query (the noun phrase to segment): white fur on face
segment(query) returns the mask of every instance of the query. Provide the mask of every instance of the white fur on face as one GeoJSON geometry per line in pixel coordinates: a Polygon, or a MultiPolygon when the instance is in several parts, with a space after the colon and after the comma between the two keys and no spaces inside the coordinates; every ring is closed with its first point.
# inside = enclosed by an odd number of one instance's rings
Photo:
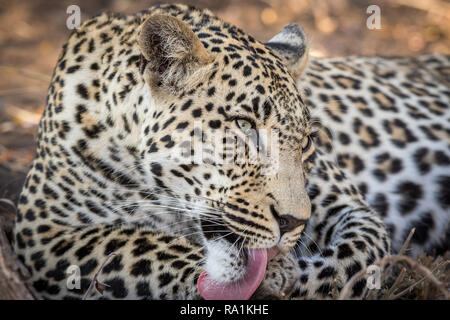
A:
{"type": "Polygon", "coordinates": [[[235,246],[231,245],[228,241],[222,239],[215,241],[208,241],[206,245],[207,249],[206,261],[204,266],[206,271],[211,278],[212,279],[220,283],[229,283],[234,282],[242,278],[245,274],[246,268],[245,257],[239,255],[239,249],[235,246]]]}

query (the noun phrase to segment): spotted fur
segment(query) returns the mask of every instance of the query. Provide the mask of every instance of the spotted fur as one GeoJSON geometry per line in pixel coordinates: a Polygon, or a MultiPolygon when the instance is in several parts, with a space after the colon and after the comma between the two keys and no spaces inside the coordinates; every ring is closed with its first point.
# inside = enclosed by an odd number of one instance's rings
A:
{"type": "MultiPolygon", "coordinates": [[[[265,278],[255,294],[255,298],[327,298],[335,277],[345,282],[358,271],[390,253],[391,241],[395,252],[411,227],[417,227],[412,254],[448,244],[449,174],[448,57],[426,56],[418,58],[349,58],[313,60],[306,69],[307,43],[302,28],[292,23],[265,45],[236,27],[221,21],[210,12],[180,5],[163,5],[132,15],[103,14],[85,22],[68,40],[57,63],[49,90],[47,105],[39,127],[37,153],[20,198],[15,230],[15,250],[31,271],[33,286],[46,299],[80,299],[86,290],[95,272],[111,253],[116,253],[101,271],[100,280],[110,286],[103,294],[92,292],[89,298],[122,299],[199,299],[196,281],[204,268],[216,281],[233,282],[244,274],[246,256],[242,248],[268,248],[277,245],[282,252],[269,262],[265,278]],[[207,157],[202,164],[178,162],[168,156],[178,146],[190,155],[192,149],[186,137],[195,141],[208,138],[196,131],[193,123],[199,120],[211,138],[228,129],[244,139],[236,124],[242,118],[253,127],[280,131],[279,167],[276,175],[263,175],[264,166],[248,162],[219,164],[207,157]],[[81,288],[68,290],[66,269],[72,265],[80,266],[81,288]]],[[[353,298],[362,297],[365,284],[363,279],[353,287],[353,298]]],[[[245,142],[236,147],[238,154],[249,155],[249,145],[245,142]]]]}

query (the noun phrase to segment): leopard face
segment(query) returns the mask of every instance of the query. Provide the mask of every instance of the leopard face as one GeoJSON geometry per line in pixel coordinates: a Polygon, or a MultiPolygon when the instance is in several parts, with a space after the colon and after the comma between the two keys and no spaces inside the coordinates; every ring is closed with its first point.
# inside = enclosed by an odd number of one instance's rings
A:
{"type": "MultiPolygon", "coordinates": [[[[300,26],[290,25],[268,45],[264,45],[234,28],[221,28],[220,32],[212,25],[196,34],[180,20],[166,15],[153,15],[145,21],[140,32],[139,45],[143,57],[141,69],[145,82],[144,91],[149,91],[154,112],[142,121],[143,134],[140,147],[143,164],[149,168],[148,184],[155,185],[180,201],[184,209],[193,208],[191,215],[200,221],[204,238],[210,251],[220,256],[227,252],[237,259],[245,259],[238,248],[277,248],[286,253],[295,245],[310,215],[310,204],[305,188],[305,175],[308,169],[304,163],[313,149],[310,138],[309,114],[296,86],[294,75],[298,75],[305,63],[305,36],[300,26]],[[284,53],[279,49],[288,37],[295,47],[284,53]],[[272,145],[272,160],[259,159],[258,151],[267,152],[272,145]],[[200,150],[200,163],[193,160],[197,155],[200,150]]],[[[226,269],[243,263],[230,261],[223,264],[226,269]]],[[[206,263],[206,269],[217,269],[216,263],[206,263]]],[[[235,270],[233,278],[239,277],[239,270],[235,270]]],[[[213,270],[210,274],[224,274],[213,270]]]]}

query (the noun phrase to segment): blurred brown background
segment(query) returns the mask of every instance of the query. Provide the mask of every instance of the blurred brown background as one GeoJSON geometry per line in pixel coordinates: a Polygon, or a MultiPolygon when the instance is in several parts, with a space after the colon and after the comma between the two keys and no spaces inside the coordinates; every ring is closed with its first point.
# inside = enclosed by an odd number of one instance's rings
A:
{"type": "MultiPolygon", "coordinates": [[[[166,2],[182,2],[211,10],[224,20],[233,23],[262,41],[268,40],[289,22],[296,22],[302,25],[309,36],[312,56],[319,57],[350,55],[413,55],[436,52],[450,54],[450,0],[393,0],[389,1],[359,0],[214,0],[184,1],[163,1],[166,2]],[[370,30],[366,27],[367,7],[374,4],[381,8],[381,30],[370,30]]],[[[15,199],[23,181],[24,174],[34,155],[34,142],[38,122],[44,106],[46,93],[52,71],[62,45],[70,33],[66,26],[66,8],[74,3],[80,7],[83,21],[96,14],[105,11],[132,13],[149,7],[162,1],[142,0],[8,0],[0,0],[0,198],[7,197],[15,199]]]]}

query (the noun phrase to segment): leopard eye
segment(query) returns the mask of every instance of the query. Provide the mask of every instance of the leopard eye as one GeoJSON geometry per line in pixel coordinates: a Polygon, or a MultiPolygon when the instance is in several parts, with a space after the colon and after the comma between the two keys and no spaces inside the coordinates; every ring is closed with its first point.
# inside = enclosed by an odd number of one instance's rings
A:
{"type": "Polygon", "coordinates": [[[244,134],[249,134],[252,128],[252,124],[247,120],[243,119],[237,119],[235,120],[237,125],[244,134]]]}
{"type": "Polygon", "coordinates": [[[308,136],[304,138],[302,142],[302,151],[303,153],[307,152],[310,148],[312,143],[311,140],[310,136],[308,136]]]}

